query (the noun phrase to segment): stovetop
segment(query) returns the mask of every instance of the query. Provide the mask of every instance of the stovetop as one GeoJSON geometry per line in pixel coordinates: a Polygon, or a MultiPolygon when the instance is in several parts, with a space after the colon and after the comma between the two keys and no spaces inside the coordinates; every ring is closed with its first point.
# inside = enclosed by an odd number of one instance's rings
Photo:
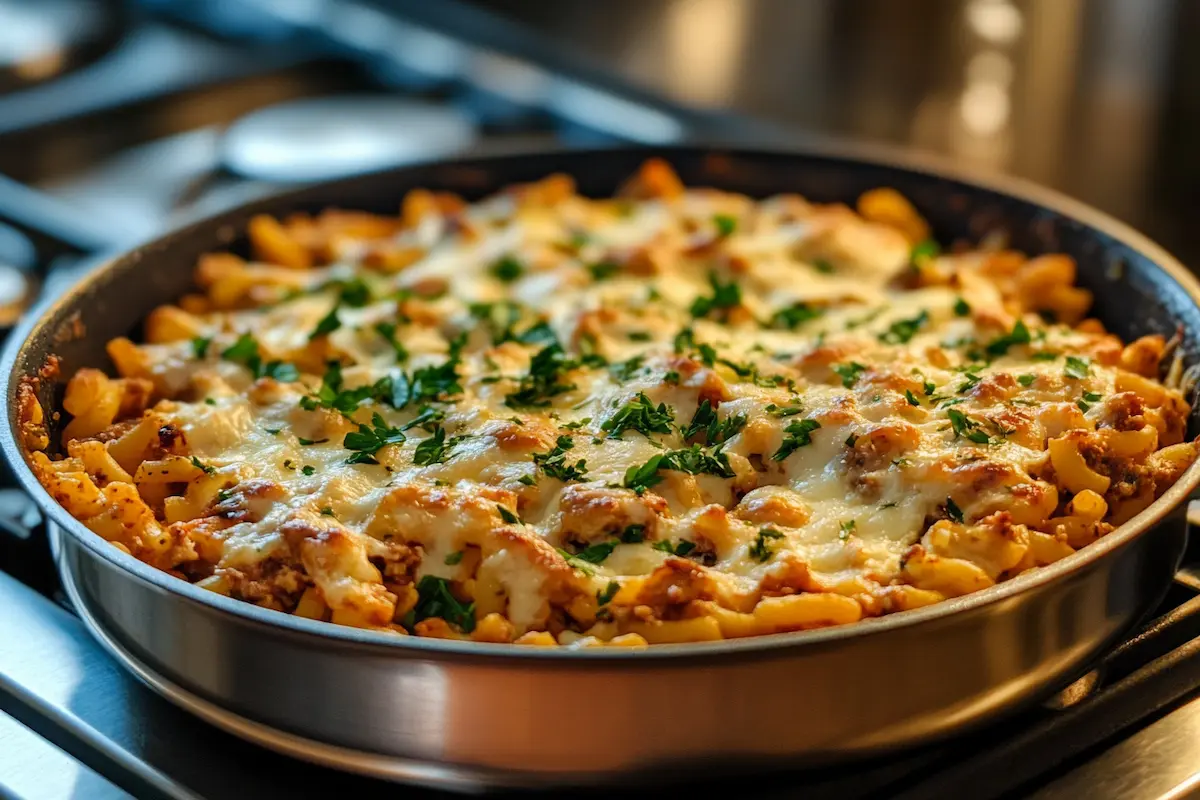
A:
{"type": "MultiPolygon", "coordinates": [[[[20,212],[43,226],[62,210],[86,221],[78,250],[116,248],[151,235],[183,216],[218,210],[292,181],[461,150],[481,152],[546,145],[707,140],[793,143],[803,135],[741,117],[679,107],[628,84],[548,40],[460,3],[340,0],[148,0],[123,4],[94,1],[92,14],[121,12],[121,38],[73,57],[60,41],[57,62],[31,53],[21,89],[0,94],[0,172],[17,183],[0,182],[0,194],[21,192],[20,212]],[[318,142],[296,133],[320,129],[318,142]],[[383,135],[403,127],[406,139],[383,135]]],[[[0,796],[36,798],[315,796],[404,792],[405,796],[441,796],[294,761],[220,732],[167,703],[125,672],[92,640],[62,594],[46,542],[36,534],[37,510],[0,475],[0,742],[0,796]]],[[[750,783],[709,776],[699,764],[680,788],[621,788],[623,795],[679,791],[804,798],[1081,796],[1184,797],[1200,779],[1200,577],[1183,570],[1153,620],[1101,664],[1042,707],[947,743],[856,765],[755,775],[750,783]]],[[[71,282],[88,260],[0,226],[0,310],[6,307],[4,267],[28,277],[38,292],[51,293],[71,282]]],[[[90,0],[47,0],[46,9],[85,4],[90,0]]],[[[0,0],[0,27],[11,3],[0,0]]]]}

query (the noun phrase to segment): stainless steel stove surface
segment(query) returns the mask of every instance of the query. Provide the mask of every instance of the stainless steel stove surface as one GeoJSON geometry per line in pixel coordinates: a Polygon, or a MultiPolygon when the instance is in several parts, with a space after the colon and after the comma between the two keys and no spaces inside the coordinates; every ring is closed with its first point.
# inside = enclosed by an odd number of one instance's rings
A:
{"type": "MultiPolygon", "coordinates": [[[[87,263],[21,228],[53,228],[59,202],[72,211],[80,251],[119,246],[151,235],[181,216],[213,211],[282,185],[459,151],[614,141],[661,143],[695,139],[785,141],[792,134],[751,120],[681,108],[636,89],[525,30],[458,3],[249,0],[238,2],[147,0],[134,4],[57,0],[32,24],[39,6],[0,1],[0,23],[41,25],[0,87],[0,171],[0,194],[16,209],[15,230],[0,226],[0,326],[11,320],[34,292],[53,292],[70,282],[87,263]],[[65,46],[84,35],[54,39],[53,23],[76,6],[88,6],[89,49],[76,55],[65,46]]],[[[402,792],[406,798],[439,795],[305,763],[239,740],[171,705],[122,669],[87,632],[62,592],[48,543],[36,532],[38,513],[20,491],[0,487],[0,794],[26,798],[347,796],[402,792]]],[[[1200,625],[1200,581],[1185,571],[1178,578],[1156,620],[1046,706],[944,744],[859,765],[755,775],[749,780],[710,777],[701,763],[660,776],[677,784],[621,788],[622,794],[690,793],[818,798],[903,797],[1184,797],[1200,787],[1200,625]]]]}

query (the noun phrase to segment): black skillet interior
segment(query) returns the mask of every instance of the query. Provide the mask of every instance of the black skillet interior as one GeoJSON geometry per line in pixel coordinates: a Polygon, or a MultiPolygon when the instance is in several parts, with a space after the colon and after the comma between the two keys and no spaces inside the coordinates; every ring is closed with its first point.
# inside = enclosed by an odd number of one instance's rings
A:
{"type": "Polygon", "coordinates": [[[1073,256],[1079,264],[1080,282],[1096,294],[1094,313],[1113,332],[1128,340],[1151,332],[1170,336],[1182,327],[1185,363],[1191,364],[1200,349],[1200,307],[1189,291],[1155,263],[1154,256],[1118,239],[1101,224],[1089,225],[1060,210],[985,187],[894,164],[827,154],[725,150],[698,147],[555,152],[419,165],[316,186],[263,200],[184,228],[121,257],[90,281],[86,281],[28,331],[28,343],[8,367],[10,415],[17,377],[36,374],[50,353],[62,357],[60,379],[42,387],[40,398],[47,408],[58,407],[64,378],[82,366],[110,367],[104,344],[113,337],[135,333],[142,318],[157,305],[173,300],[192,288],[192,268],[201,254],[214,250],[243,248],[246,223],[256,213],[282,214],[333,207],[395,213],[405,192],[417,186],[457,192],[474,200],[515,182],[527,182],[557,171],[575,176],[581,194],[607,197],[649,156],[658,154],[669,161],[688,185],[711,185],[760,197],[792,191],[815,201],[852,203],[864,190],[889,185],[908,197],[930,222],[940,242],[978,241],[984,236],[1003,231],[1014,248],[1030,253],[1062,252],[1073,256]],[[74,322],[77,314],[84,327],[81,337],[74,322]]]}

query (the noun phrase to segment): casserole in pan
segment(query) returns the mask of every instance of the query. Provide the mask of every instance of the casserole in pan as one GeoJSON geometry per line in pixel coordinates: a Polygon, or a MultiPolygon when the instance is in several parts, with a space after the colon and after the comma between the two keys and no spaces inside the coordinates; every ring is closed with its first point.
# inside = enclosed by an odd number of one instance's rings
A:
{"type": "Polygon", "coordinates": [[[103,542],[50,502],[79,598],[113,646],[180,689],[256,722],[328,746],[439,766],[483,781],[594,778],[690,758],[841,757],[921,739],[1039,696],[1075,672],[1156,600],[1183,547],[1180,502],[1195,481],[1184,396],[1156,381],[1161,363],[1177,385],[1194,347],[1195,282],[1167,256],[1117,225],[1055,198],[1045,204],[922,171],[835,156],[678,150],[662,153],[689,186],[714,186],[768,200],[681,190],[661,163],[640,174],[627,203],[588,203],[554,179],[472,209],[431,194],[408,195],[438,222],[364,216],[278,222],[291,211],[332,206],[394,212],[408,189],[454,190],[473,200],[556,171],[576,177],[582,195],[605,196],[649,154],[637,151],[549,154],[424,166],[296,193],[203,222],[104,266],[11,346],[9,456],[22,450],[46,485],[94,530],[172,577],[103,542]],[[162,308],[187,292],[191,262],[234,241],[248,225],[259,257],[279,264],[270,275],[229,255],[200,269],[206,297],[162,308]],[[921,217],[884,185],[911,199],[940,241],[984,242],[985,251],[934,256],[921,217]],[[474,256],[430,254],[412,236],[473,242],[474,256]],[[648,714],[663,735],[614,743],[648,714]],[[1026,260],[995,249],[1001,235],[1026,254],[1064,254],[1026,260]],[[64,377],[75,375],[64,400],[74,419],[54,419],[64,377]],[[147,314],[147,347],[122,338],[147,314]],[[100,374],[107,340],[123,379],[100,374]],[[306,270],[314,257],[363,265],[306,270]],[[1102,325],[1079,321],[1093,293],[1102,325]],[[544,698],[591,697],[567,709],[544,698]],[[575,645],[542,651],[513,642],[575,645]],[[858,217],[830,202],[861,203],[858,217]]]}

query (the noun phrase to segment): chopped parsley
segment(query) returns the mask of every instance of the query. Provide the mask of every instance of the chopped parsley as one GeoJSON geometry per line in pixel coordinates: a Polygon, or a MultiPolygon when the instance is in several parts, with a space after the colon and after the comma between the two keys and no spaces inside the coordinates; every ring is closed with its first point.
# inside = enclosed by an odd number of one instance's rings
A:
{"type": "Polygon", "coordinates": [[[532,357],[528,372],[521,377],[518,390],[506,396],[505,403],[512,408],[549,406],[553,396],[575,389],[575,384],[563,382],[564,373],[579,366],[578,362],[567,358],[561,346],[556,343],[547,346],[540,350],[532,357]]]}
{"type": "Polygon", "coordinates": [[[192,455],[191,460],[192,465],[206,474],[211,475],[216,474],[216,469],[213,467],[202,462],[196,457],[192,455]]]}
{"type": "Polygon", "coordinates": [[[610,261],[602,261],[587,265],[587,268],[593,279],[598,282],[604,281],[610,279],[620,272],[620,265],[610,261]]]}
{"type": "Polygon", "coordinates": [[[686,540],[679,540],[674,546],[669,540],[661,540],[654,543],[653,549],[664,552],[670,555],[684,557],[695,549],[696,543],[686,540]]]}
{"type": "Polygon", "coordinates": [[[306,465],[301,468],[301,472],[306,476],[310,476],[315,474],[316,469],[311,465],[306,465]]]}
{"type": "Polygon", "coordinates": [[[340,362],[330,361],[322,379],[322,383],[316,393],[302,397],[299,402],[300,407],[310,411],[319,408],[327,408],[347,415],[357,409],[360,403],[370,398],[381,399],[390,399],[393,387],[391,378],[385,377],[375,384],[348,390],[343,388],[343,380],[340,362]]]}
{"type": "Polygon", "coordinates": [[[909,342],[915,335],[929,320],[928,310],[922,310],[916,317],[899,320],[891,324],[887,330],[878,336],[880,341],[890,344],[901,344],[909,342]]]}
{"type": "Polygon", "coordinates": [[[567,463],[567,453],[575,446],[570,436],[563,435],[558,437],[555,447],[545,453],[534,453],[532,457],[536,465],[541,468],[548,477],[566,482],[582,480],[587,474],[586,460],[581,459],[572,464],[567,463]]]}
{"type": "Polygon", "coordinates": [[[393,349],[396,361],[401,362],[407,361],[409,357],[409,353],[406,347],[397,337],[397,325],[393,323],[385,321],[380,321],[374,326],[374,330],[390,344],[393,349]]]}
{"type": "Polygon", "coordinates": [[[451,342],[447,361],[439,365],[426,366],[413,371],[410,377],[401,372],[393,378],[392,393],[392,405],[398,409],[415,402],[439,402],[463,392],[457,371],[461,357],[461,350],[465,342],[465,335],[451,342]]]}
{"type": "Polygon", "coordinates": [[[626,430],[634,430],[649,438],[652,433],[671,433],[675,414],[665,403],[661,403],[656,407],[644,392],[639,392],[637,396],[622,406],[610,417],[602,423],[601,429],[609,434],[609,438],[618,438],[626,430]]]}
{"type": "Polygon", "coordinates": [[[512,283],[521,277],[525,270],[521,262],[510,255],[501,258],[492,264],[490,271],[493,277],[505,283],[512,283]]]}
{"type": "Polygon", "coordinates": [[[254,378],[270,377],[280,382],[293,382],[299,379],[299,373],[294,365],[280,361],[272,361],[264,363],[259,353],[258,343],[251,333],[243,333],[234,344],[222,351],[221,357],[227,360],[242,364],[250,370],[254,378]]]}
{"type": "Polygon", "coordinates": [[[475,603],[462,603],[451,593],[449,580],[425,574],[417,584],[418,602],[405,618],[406,626],[411,628],[415,623],[430,618],[440,618],[469,634],[475,627],[475,603]]]}
{"type": "Polygon", "coordinates": [[[615,363],[608,365],[608,370],[615,380],[622,383],[628,381],[643,367],[645,360],[645,356],[637,355],[625,361],[615,363]]]}
{"type": "Polygon", "coordinates": [[[645,535],[645,525],[635,524],[626,527],[622,532],[620,536],[620,541],[624,543],[640,543],[644,541],[645,535]]]}
{"type": "Polygon", "coordinates": [[[819,272],[825,274],[833,274],[836,270],[834,264],[829,260],[821,258],[814,258],[811,263],[814,268],[819,272]]]}
{"type": "Polygon", "coordinates": [[[911,390],[905,389],[905,397],[909,405],[914,406],[919,406],[920,402],[911,390]]]}
{"type": "Polygon", "coordinates": [[[724,238],[731,236],[735,231],[737,227],[737,222],[736,218],[728,214],[717,214],[713,216],[713,222],[719,237],[724,238]]]}
{"type": "Polygon", "coordinates": [[[444,564],[447,566],[455,566],[462,562],[465,555],[465,551],[456,551],[449,554],[444,558],[444,564]]]}
{"type": "Polygon", "coordinates": [[[1066,377],[1071,379],[1080,380],[1087,378],[1090,374],[1090,364],[1088,360],[1074,356],[1067,356],[1063,372],[1066,377]]]}
{"type": "Polygon", "coordinates": [[[1098,402],[1102,399],[1102,395],[1099,393],[1084,391],[1082,395],[1081,399],[1077,400],[1077,406],[1085,413],[1090,410],[1092,404],[1098,402]]]}
{"type": "Polygon", "coordinates": [[[971,312],[971,306],[962,297],[958,297],[953,306],[953,311],[956,316],[963,317],[969,316],[971,312]]]}
{"type": "Polygon", "coordinates": [[[496,507],[501,519],[508,524],[523,524],[519,517],[505,506],[497,504],[496,507]]]}
{"type": "Polygon", "coordinates": [[[423,406],[420,410],[417,416],[402,426],[401,430],[407,431],[415,427],[420,427],[428,432],[433,433],[438,424],[445,419],[445,412],[430,406],[423,406]]]}
{"type": "Polygon", "coordinates": [[[354,452],[345,462],[353,464],[378,464],[375,454],[385,446],[403,443],[406,439],[405,434],[397,428],[393,428],[377,413],[373,413],[371,425],[358,424],[358,431],[347,433],[343,441],[343,447],[354,452]]]}
{"type": "Polygon", "coordinates": [[[820,317],[824,314],[824,309],[812,306],[804,302],[797,302],[775,311],[771,318],[770,323],[772,327],[794,330],[802,324],[820,317]]]}
{"type": "Polygon", "coordinates": [[[334,517],[336,516],[335,513],[331,507],[327,506],[320,509],[320,514],[325,516],[334,517]]]}
{"type": "Polygon", "coordinates": [[[361,278],[356,278],[335,282],[339,292],[339,302],[352,307],[361,307],[370,303],[374,297],[369,285],[361,278]]]}
{"type": "Polygon", "coordinates": [[[857,525],[856,520],[851,519],[844,521],[839,524],[839,540],[844,541],[848,540],[851,534],[855,532],[857,525]]]}
{"type": "Polygon", "coordinates": [[[765,406],[764,410],[770,414],[777,417],[784,418],[797,415],[803,412],[803,407],[798,399],[793,399],[788,405],[782,406],[778,406],[772,403],[765,406]]]}
{"type": "Polygon", "coordinates": [[[572,558],[581,560],[591,564],[600,564],[612,553],[620,542],[614,538],[613,540],[591,544],[579,552],[573,555],[572,558]]]}
{"type": "Polygon", "coordinates": [[[196,359],[204,359],[213,340],[209,337],[198,337],[191,340],[192,351],[196,359]]]}
{"type": "Polygon", "coordinates": [[[1018,320],[1010,332],[994,339],[986,345],[987,352],[993,356],[1005,355],[1012,346],[1029,344],[1032,338],[1029,329],[1022,320],[1018,320]]]}
{"type": "Polygon", "coordinates": [[[1024,387],[1029,387],[1037,380],[1037,376],[1034,374],[1023,374],[1016,377],[1019,384],[1024,387]]]}
{"type": "Polygon", "coordinates": [[[961,523],[964,521],[964,516],[961,509],[952,498],[948,497],[947,496],[945,505],[947,513],[951,520],[961,523]]]}
{"type": "Polygon", "coordinates": [[[328,438],[316,439],[309,439],[302,437],[298,437],[298,443],[302,446],[309,446],[326,443],[330,440],[328,438]]]}
{"type": "Polygon", "coordinates": [[[687,427],[682,432],[684,439],[690,439],[703,432],[708,445],[719,444],[728,440],[741,431],[746,425],[748,420],[746,414],[738,414],[732,415],[724,420],[720,420],[710,401],[706,399],[701,402],[687,427]]]}
{"type": "Polygon", "coordinates": [[[322,319],[318,321],[317,325],[310,333],[308,337],[310,342],[322,336],[328,335],[340,328],[342,324],[338,313],[340,309],[340,303],[334,305],[331,309],[322,319]]]}
{"type": "Polygon", "coordinates": [[[740,286],[735,282],[722,283],[718,275],[714,272],[710,272],[708,277],[712,290],[711,296],[702,295],[697,297],[690,306],[690,311],[693,317],[699,318],[708,316],[712,311],[728,310],[739,306],[742,301],[742,294],[740,286]]]}
{"type": "Polygon", "coordinates": [[[416,446],[413,456],[413,463],[419,466],[428,466],[445,462],[454,443],[447,445],[445,429],[438,424],[430,436],[423,440],[416,446]]]}
{"type": "Polygon", "coordinates": [[[947,415],[951,423],[951,427],[954,433],[954,438],[964,437],[977,444],[991,444],[991,439],[984,431],[980,430],[980,424],[956,409],[952,408],[947,410],[947,415]]]}
{"type": "Polygon", "coordinates": [[[927,239],[913,246],[910,252],[910,262],[914,265],[920,265],[941,255],[941,247],[934,239],[927,239]]]}
{"type": "Polygon", "coordinates": [[[609,582],[604,589],[596,593],[597,602],[599,606],[607,605],[616,595],[620,589],[620,583],[614,580],[609,582]]]}
{"type": "Polygon", "coordinates": [[[631,466],[625,473],[623,486],[640,493],[656,485],[663,479],[658,473],[662,471],[679,471],[694,474],[708,473],[727,479],[735,476],[727,457],[721,450],[720,444],[708,452],[697,444],[692,447],[654,455],[644,464],[631,466]]]}
{"type": "Polygon", "coordinates": [[[820,423],[813,419],[805,419],[792,422],[784,429],[785,436],[780,447],[772,456],[773,461],[782,461],[801,447],[809,445],[812,441],[811,436],[812,432],[820,428],[820,423]]]}
{"type": "Polygon", "coordinates": [[[965,381],[959,386],[957,390],[960,394],[968,392],[975,388],[983,379],[978,375],[969,371],[964,373],[965,381]]]}
{"type": "Polygon", "coordinates": [[[853,387],[862,373],[869,368],[857,362],[852,362],[834,365],[832,369],[842,380],[843,386],[848,389],[853,387]]]}
{"type": "Polygon", "coordinates": [[[768,527],[764,527],[759,530],[755,539],[749,549],[749,554],[754,558],[761,563],[768,561],[774,554],[770,541],[784,539],[783,533],[768,527]]]}

